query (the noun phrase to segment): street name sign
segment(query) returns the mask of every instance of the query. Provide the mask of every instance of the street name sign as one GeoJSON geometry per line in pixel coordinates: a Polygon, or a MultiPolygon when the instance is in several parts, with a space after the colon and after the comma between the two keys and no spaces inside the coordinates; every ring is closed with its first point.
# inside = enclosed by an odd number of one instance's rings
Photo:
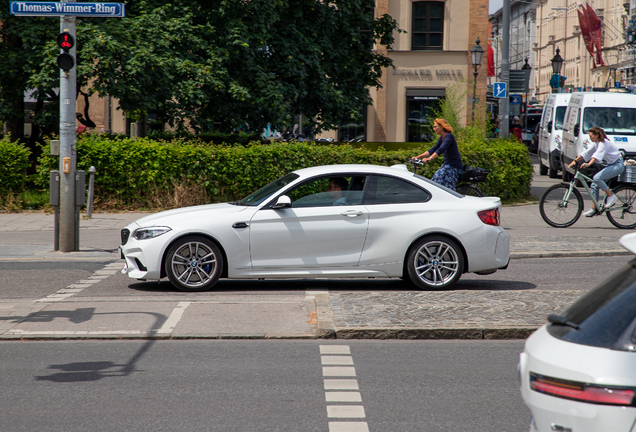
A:
{"type": "Polygon", "coordinates": [[[10,14],[17,16],[66,16],[89,17],[125,17],[125,3],[90,3],[68,2],[46,2],[24,1],[10,1],[10,14]]]}

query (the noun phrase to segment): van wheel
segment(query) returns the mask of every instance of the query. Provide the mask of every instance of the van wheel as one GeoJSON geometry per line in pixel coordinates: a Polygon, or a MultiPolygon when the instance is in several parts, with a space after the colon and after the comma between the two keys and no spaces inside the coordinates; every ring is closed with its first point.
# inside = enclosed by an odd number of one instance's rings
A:
{"type": "Polygon", "coordinates": [[[539,163],[539,171],[540,175],[547,175],[548,173],[548,167],[544,166],[540,160],[539,163]]]}
{"type": "Polygon", "coordinates": [[[549,167],[548,177],[553,179],[558,177],[557,172],[557,170],[556,170],[551,167],[549,167]]]}

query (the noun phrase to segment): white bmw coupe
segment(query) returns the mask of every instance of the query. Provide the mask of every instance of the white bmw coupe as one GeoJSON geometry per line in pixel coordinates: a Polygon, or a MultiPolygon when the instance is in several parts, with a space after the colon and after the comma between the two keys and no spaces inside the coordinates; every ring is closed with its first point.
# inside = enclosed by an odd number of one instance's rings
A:
{"type": "Polygon", "coordinates": [[[439,289],[451,287],[466,272],[488,274],[507,267],[509,260],[509,236],[500,226],[501,200],[495,197],[480,198],[464,196],[409,171],[405,165],[389,167],[370,165],[331,165],[298,170],[284,176],[237,202],[213,204],[170,210],[142,218],[124,228],[121,233],[121,255],[125,260],[124,272],[134,279],[155,280],[167,277],[176,288],[185,291],[203,291],[212,288],[220,278],[241,279],[286,278],[346,278],[401,277],[409,280],[422,289],[439,289]]]}

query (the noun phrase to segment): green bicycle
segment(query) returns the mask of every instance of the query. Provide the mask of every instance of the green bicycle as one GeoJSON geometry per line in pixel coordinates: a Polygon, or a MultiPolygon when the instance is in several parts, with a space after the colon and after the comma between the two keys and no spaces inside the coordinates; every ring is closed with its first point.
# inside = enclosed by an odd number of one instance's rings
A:
{"type": "Polygon", "coordinates": [[[622,229],[631,229],[636,227],[636,186],[626,183],[622,183],[611,189],[618,199],[613,207],[605,208],[606,195],[602,200],[596,201],[591,192],[589,184],[593,179],[585,175],[576,166],[576,171],[569,184],[563,183],[552,186],[545,192],[540,201],[540,213],[544,221],[553,227],[562,228],[572,226],[579,218],[583,210],[583,197],[575,186],[578,179],[580,181],[594,203],[599,215],[605,213],[610,222],[615,226],[622,229]]]}

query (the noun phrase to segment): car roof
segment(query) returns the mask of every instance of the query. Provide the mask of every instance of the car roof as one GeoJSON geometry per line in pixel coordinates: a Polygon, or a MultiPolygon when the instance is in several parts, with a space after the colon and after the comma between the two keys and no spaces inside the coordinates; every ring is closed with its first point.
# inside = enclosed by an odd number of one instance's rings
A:
{"type": "Polygon", "coordinates": [[[349,173],[355,174],[356,173],[366,174],[371,173],[396,175],[401,176],[408,175],[412,176],[413,172],[409,171],[406,165],[403,164],[395,165],[391,167],[367,164],[338,164],[334,165],[330,165],[311,167],[300,169],[293,172],[304,177],[309,176],[328,174],[349,173]]]}

